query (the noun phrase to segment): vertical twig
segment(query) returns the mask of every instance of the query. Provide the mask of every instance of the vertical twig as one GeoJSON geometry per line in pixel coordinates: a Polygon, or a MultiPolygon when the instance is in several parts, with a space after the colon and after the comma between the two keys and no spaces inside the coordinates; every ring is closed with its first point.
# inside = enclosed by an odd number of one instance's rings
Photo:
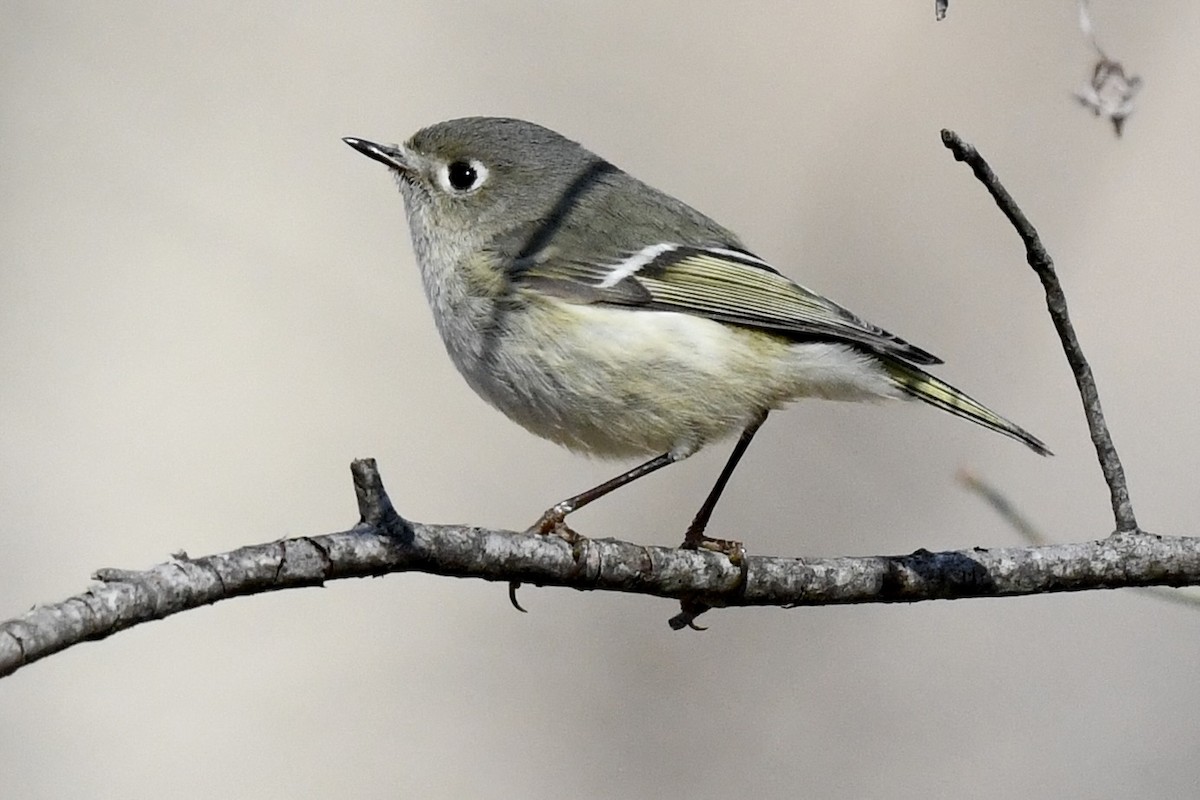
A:
{"type": "Polygon", "coordinates": [[[1117,534],[1139,531],[1130,499],[1123,468],[1105,422],[1094,378],[1069,319],[1065,295],[1054,269],[1053,261],[1040,241],[1037,232],[984,159],[972,145],[966,143],[953,131],[944,128],[941,133],[943,142],[957,160],[968,164],[1016,230],[1026,248],[1027,261],[1038,276],[1044,288],[1048,308],[1079,390],[1091,436],[1110,493],[1117,534]]]}

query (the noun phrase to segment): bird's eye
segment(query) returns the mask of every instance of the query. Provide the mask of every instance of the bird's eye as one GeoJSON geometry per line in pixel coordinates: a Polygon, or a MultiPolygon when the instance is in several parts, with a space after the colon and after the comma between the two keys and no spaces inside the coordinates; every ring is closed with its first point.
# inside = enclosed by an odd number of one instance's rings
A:
{"type": "Polygon", "coordinates": [[[467,162],[461,161],[457,161],[449,165],[448,170],[448,180],[452,188],[461,191],[469,190],[474,184],[477,179],[477,171],[467,162]]]}
{"type": "Polygon", "coordinates": [[[442,171],[441,177],[444,188],[457,193],[466,193],[478,188],[486,180],[488,172],[485,166],[476,159],[469,160],[457,160],[445,166],[442,171]]]}

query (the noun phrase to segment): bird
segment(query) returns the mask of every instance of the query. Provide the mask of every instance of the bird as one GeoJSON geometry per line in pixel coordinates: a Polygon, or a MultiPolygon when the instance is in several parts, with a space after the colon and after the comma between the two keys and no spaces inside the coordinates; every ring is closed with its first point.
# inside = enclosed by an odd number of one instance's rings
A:
{"type": "Polygon", "coordinates": [[[918,400],[1021,442],[1038,454],[1051,455],[1043,441],[926,370],[942,360],[788,278],[729,230],[675,197],[655,189],[569,138],[536,123],[504,117],[465,117],[432,124],[395,146],[347,136],[344,143],[390,169],[398,185],[425,294],[448,355],[476,394],[526,430],[572,450],[600,458],[645,460],[599,485],[549,506],[527,532],[579,537],[566,523],[567,515],[623,486],[685,458],[716,442],[738,436],[724,467],[684,534],[682,547],[738,553],[742,543],[706,536],[707,525],[729,479],[769,413],[810,397],[844,401],[918,400]]]}

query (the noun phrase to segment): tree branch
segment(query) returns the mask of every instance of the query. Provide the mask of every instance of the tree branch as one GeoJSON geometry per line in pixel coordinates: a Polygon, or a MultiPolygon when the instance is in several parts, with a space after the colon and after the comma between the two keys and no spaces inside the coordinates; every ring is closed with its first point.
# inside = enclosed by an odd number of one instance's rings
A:
{"type": "Polygon", "coordinates": [[[373,460],[367,458],[352,465],[363,520],[349,531],[287,539],[194,559],[183,554],[142,572],[103,568],[94,576],[101,584],[62,602],[34,608],[22,616],[0,624],[0,676],[80,642],[101,639],[128,627],[231,598],[270,591],[324,585],[327,581],[409,571],[593,590],[632,592],[683,601],[686,610],[672,619],[672,627],[683,627],[694,619],[687,607],[800,606],[1007,596],[1159,584],[1200,584],[1200,539],[1163,537],[1139,533],[1112,536],[1100,541],[1032,548],[975,549],[935,553],[922,550],[909,555],[820,559],[748,557],[740,568],[718,553],[639,545],[619,540],[583,540],[572,545],[558,538],[465,526],[407,523],[395,515],[373,460]]]}

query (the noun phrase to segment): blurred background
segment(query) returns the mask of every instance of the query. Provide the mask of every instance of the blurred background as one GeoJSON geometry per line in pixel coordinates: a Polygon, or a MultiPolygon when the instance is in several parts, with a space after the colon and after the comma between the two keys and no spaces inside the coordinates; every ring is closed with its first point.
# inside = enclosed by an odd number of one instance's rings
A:
{"type": "MultiPolygon", "coordinates": [[[[387,172],[338,141],[348,134],[392,143],[437,120],[476,113],[525,117],[555,128],[719,219],[789,275],[947,360],[938,372],[1045,439],[1058,456],[1041,460],[1018,444],[923,407],[807,403],[773,417],[737,473],[709,531],[763,554],[825,556],[1020,544],[1016,534],[953,478],[965,466],[998,485],[1057,542],[1105,536],[1112,518],[1071,377],[1017,238],[975,179],[940,144],[938,129],[950,126],[981,149],[1037,226],[1057,262],[1145,528],[1168,535],[1198,532],[1196,370],[1200,192],[1198,3],[1094,4],[1100,43],[1147,82],[1122,140],[1071,99],[1094,63],[1071,2],[954,3],[940,24],[930,2],[425,2],[349,7],[309,4],[0,3],[0,617],[83,590],[96,567],[145,568],[181,548],[196,556],[274,538],[344,529],[356,521],[349,460],[374,455],[399,510],[413,520],[524,528],[549,504],[609,477],[626,465],[587,461],[530,436],[476,398],[446,359],[421,292],[398,194],[387,172]]],[[[706,615],[707,634],[668,630],[675,603],[640,597],[525,588],[526,616],[510,609],[503,586],[413,574],[228,601],[68,650],[0,682],[0,779],[5,797],[949,797],[1185,797],[1200,784],[1200,612],[1130,592],[844,608],[727,610],[706,615]]],[[[726,444],[626,489],[574,518],[581,533],[674,545],[729,453],[726,444]]]]}

